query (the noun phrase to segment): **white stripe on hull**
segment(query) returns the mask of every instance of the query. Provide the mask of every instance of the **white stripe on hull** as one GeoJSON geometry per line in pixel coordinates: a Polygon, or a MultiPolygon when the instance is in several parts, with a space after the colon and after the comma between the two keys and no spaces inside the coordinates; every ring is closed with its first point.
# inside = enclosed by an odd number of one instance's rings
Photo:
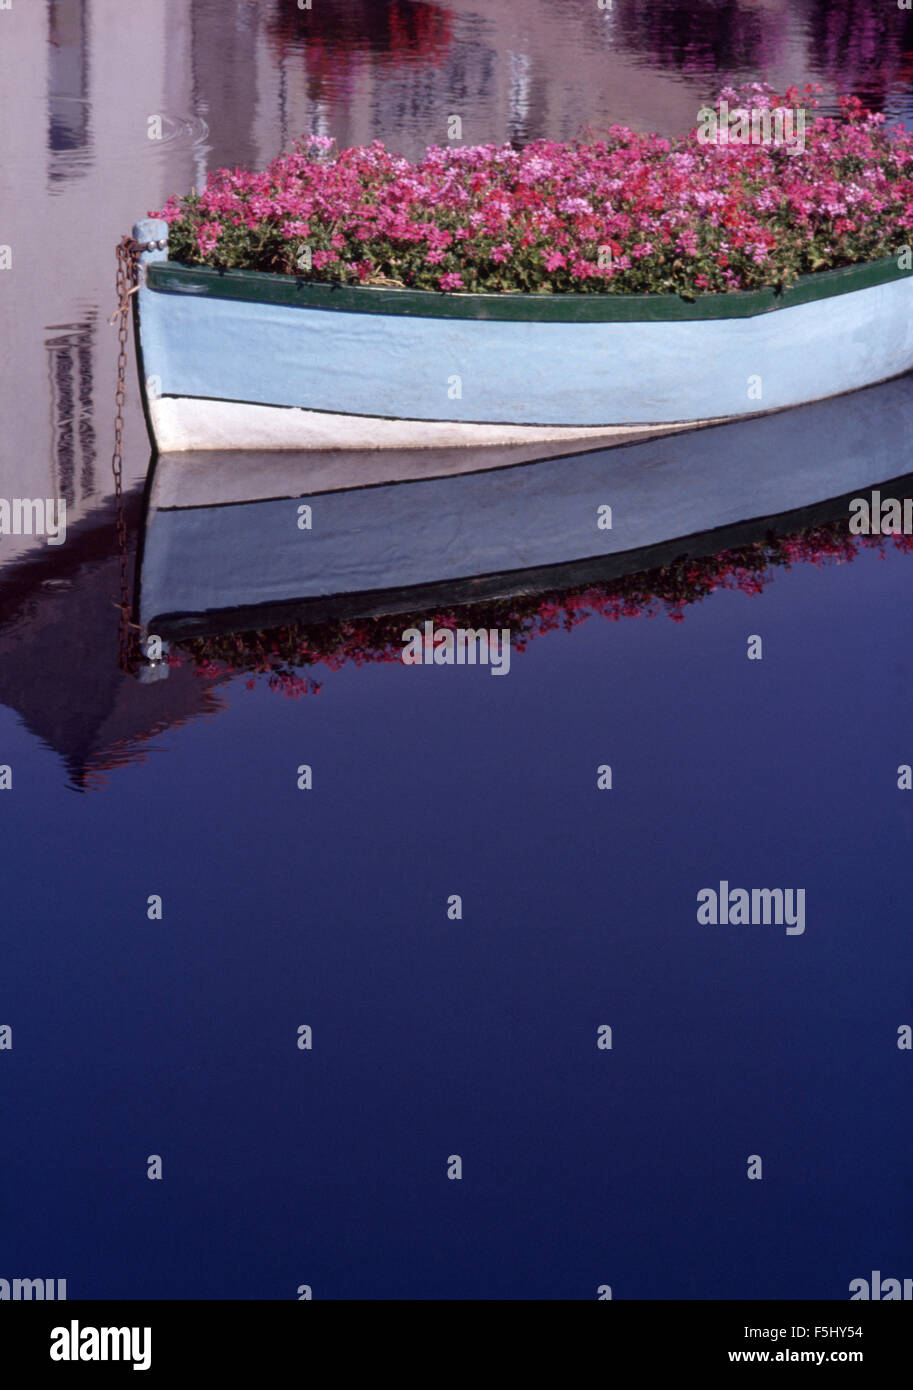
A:
{"type": "MultiPolygon", "coordinates": [[[[700,420],[654,425],[580,426],[547,426],[467,423],[451,421],[398,420],[220,400],[168,396],[150,399],[149,408],[157,446],[161,453],[176,453],[199,450],[260,450],[285,449],[368,450],[503,446],[518,444],[569,444],[576,440],[619,444],[715,422],[700,420]]],[[[486,464],[467,459],[470,471],[486,464]]],[[[457,465],[452,471],[464,471],[457,465]]]]}

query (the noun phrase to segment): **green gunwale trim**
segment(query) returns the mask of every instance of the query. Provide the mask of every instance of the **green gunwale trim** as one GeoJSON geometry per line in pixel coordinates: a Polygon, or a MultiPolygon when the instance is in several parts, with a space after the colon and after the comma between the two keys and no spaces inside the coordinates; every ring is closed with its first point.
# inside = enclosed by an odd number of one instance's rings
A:
{"type": "Polygon", "coordinates": [[[146,284],[153,291],[326,310],[432,318],[577,323],[679,321],[750,317],[908,278],[913,272],[898,268],[896,255],[875,261],[806,275],[782,293],[771,289],[702,295],[691,301],[674,294],[650,295],[577,294],[445,293],[428,290],[359,286],[307,281],[299,277],[247,270],[225,270],[161,261],[146,265],[146,284]]]}

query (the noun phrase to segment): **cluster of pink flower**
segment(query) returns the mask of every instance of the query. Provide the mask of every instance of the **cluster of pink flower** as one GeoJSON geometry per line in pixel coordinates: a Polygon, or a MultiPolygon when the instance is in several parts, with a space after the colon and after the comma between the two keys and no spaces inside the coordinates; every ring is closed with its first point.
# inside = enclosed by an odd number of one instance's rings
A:
{"type": "MultiPolygon", "coordinates": [[[[696,293],[790,284],[802,273],[891,255],[910,240],[913,226],[913,134],[887,128],[883,115],[868,115],[855,98],[843,99],[841,120],[812,116],[800,150],[779,143],[702,142],[698,126],[676,141],[612,126],[605,137],[561,143],[541,139],[518,151],[509,146],[431,147],[417,164],[394,155],[379,141],[333,153],[331,140],[311,135],[260,173],[223,169],[210,175],[204,190],[170,200],[159,214],[170,223],[170,255],[178,261],[297,274],[310,279],[426,288],[446,291],[696,293]]],[[[812,86],[778,95],[760,83],[738,91],[725,87],[718,100],[752,109],[782,106],[803,111],[818,104],[812,86]]]]}

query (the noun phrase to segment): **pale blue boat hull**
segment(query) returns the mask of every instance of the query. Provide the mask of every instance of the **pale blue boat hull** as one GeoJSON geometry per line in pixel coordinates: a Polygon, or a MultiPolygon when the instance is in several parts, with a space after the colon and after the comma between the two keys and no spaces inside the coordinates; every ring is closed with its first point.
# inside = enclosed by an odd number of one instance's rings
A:
{"type": "Polygon", "coordinates": [[[624,442],[634,432],[669,430],[679,425],[740,418],[828,398],[897,376],[913,367],[913,281],[911,277],[749,317],[657,322],[534,322],[354,312],[165,292],[140,285],[138,310],[149,422],[155,445],[164,452],[218,448],[359,448],[502,444],[535,439],[556,441],[603,432],[624,442]]]}

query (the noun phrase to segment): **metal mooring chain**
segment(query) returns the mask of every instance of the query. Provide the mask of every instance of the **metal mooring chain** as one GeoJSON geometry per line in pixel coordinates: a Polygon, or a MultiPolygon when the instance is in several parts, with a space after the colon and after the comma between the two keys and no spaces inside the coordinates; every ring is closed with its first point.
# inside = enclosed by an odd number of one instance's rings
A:
{"type": "Polygon", "coordinates": [[[138,287],[138,260],[144,245],[125,235],[116,249],[117,262],[116,285],[118,307],[108,324],[117,323],[119,345],[115,402],[114,448],[112,459],[112,469],[115,488],[116,528],[120,565],[119,667],[126,672],[135,670],[139,630],[132,620],[132,607],[128,577],[128,559],[126,513],[122,482],[124,411],[126,395],[127,344],[131,298],[138,287]]]}

